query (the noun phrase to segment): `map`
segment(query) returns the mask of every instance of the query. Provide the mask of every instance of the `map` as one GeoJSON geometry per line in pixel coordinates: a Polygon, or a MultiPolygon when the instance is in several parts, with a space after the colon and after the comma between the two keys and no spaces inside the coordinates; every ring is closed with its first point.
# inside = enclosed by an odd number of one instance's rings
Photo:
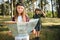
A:
{"type": "MultiPolygon", "coordinates": [[[[30,19],[30,21],[28,22],[22,22],[12,23],[14,24],[8,23],[6,24],[11,32],[12,32],[13,36],[15,36],[19,34],[30,34],[30,33],[35,27],[38,21],[38,19],[30,19]]],[[[6,22],[7,22],[7,21],[6,20],[6,22]]],[[[9,21],[8,20],[8,22],[9,22],[9,21]]]]}

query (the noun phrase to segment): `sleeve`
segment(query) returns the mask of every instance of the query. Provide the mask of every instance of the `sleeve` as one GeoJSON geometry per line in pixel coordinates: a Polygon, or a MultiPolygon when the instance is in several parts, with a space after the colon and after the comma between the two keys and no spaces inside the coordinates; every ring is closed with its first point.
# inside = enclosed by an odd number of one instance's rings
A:
{"type": "Polygon", "coordinates": [[[15,17],[12,17],[12,21],[15,21],[15,17]]]}

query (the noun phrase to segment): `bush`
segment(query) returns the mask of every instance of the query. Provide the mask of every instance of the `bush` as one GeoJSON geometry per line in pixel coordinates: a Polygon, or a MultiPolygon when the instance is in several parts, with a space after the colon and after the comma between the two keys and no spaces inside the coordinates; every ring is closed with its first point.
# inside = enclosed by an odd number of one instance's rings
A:
{"type": "Polygon", "coordinates": [[[46,15],[46,17],[52,17],[52,12],[50,11],[48,11],[46,15]]]}
{"type": "Polygon", "coordinates": [[[29,12],[27,13],[30,19],[31,18],[33,17],[33,12],[29,12]]]}
{"type": "MultiPolygon", "coordinates": [[[[52,16],[52,11],[48,11],[46,15],[46,17],[47,17],[51,18],[52,16]]],[[[57,12],[54,12],[54,16],[56,19],[57,16],[57,12]]]]}

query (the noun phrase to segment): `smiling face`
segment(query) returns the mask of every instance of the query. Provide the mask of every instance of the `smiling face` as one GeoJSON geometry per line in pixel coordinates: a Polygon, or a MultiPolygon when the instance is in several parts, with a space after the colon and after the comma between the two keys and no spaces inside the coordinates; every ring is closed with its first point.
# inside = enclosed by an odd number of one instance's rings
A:
{"type": "Polygon", "coordinates": [[[20,14],[23,13],[24,9],[24,7],[19,5],[16,7],[18,14],[18,15],[22,15],[20,14]]]}
{"type": "Polygon", "coordinates": [[[41,14],[41,9],[36,8],[35,10],[35,14],[41,14]]]}
{"type": "Polygon", "coordinates": [[[37,10],[36,13],[37,14],[39,14],[41,12],[37,10]]]}

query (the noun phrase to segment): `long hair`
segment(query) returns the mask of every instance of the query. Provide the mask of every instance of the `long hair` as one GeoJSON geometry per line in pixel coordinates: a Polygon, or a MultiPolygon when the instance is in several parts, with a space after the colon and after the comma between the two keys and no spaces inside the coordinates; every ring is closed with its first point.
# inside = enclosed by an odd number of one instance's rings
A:
{"type": "MultiPolygon", "coordinates": [[[[23,3],[17,3],[16,6],[16,11],[15,18],[16,20],[19,15],[19,13],[17,11],[17,6],[23,6],[24,7],[23,3]]],[[[26,15],[25,8],[21,14],[22,18],[24,18],[22,17],[26,15]]]]}

